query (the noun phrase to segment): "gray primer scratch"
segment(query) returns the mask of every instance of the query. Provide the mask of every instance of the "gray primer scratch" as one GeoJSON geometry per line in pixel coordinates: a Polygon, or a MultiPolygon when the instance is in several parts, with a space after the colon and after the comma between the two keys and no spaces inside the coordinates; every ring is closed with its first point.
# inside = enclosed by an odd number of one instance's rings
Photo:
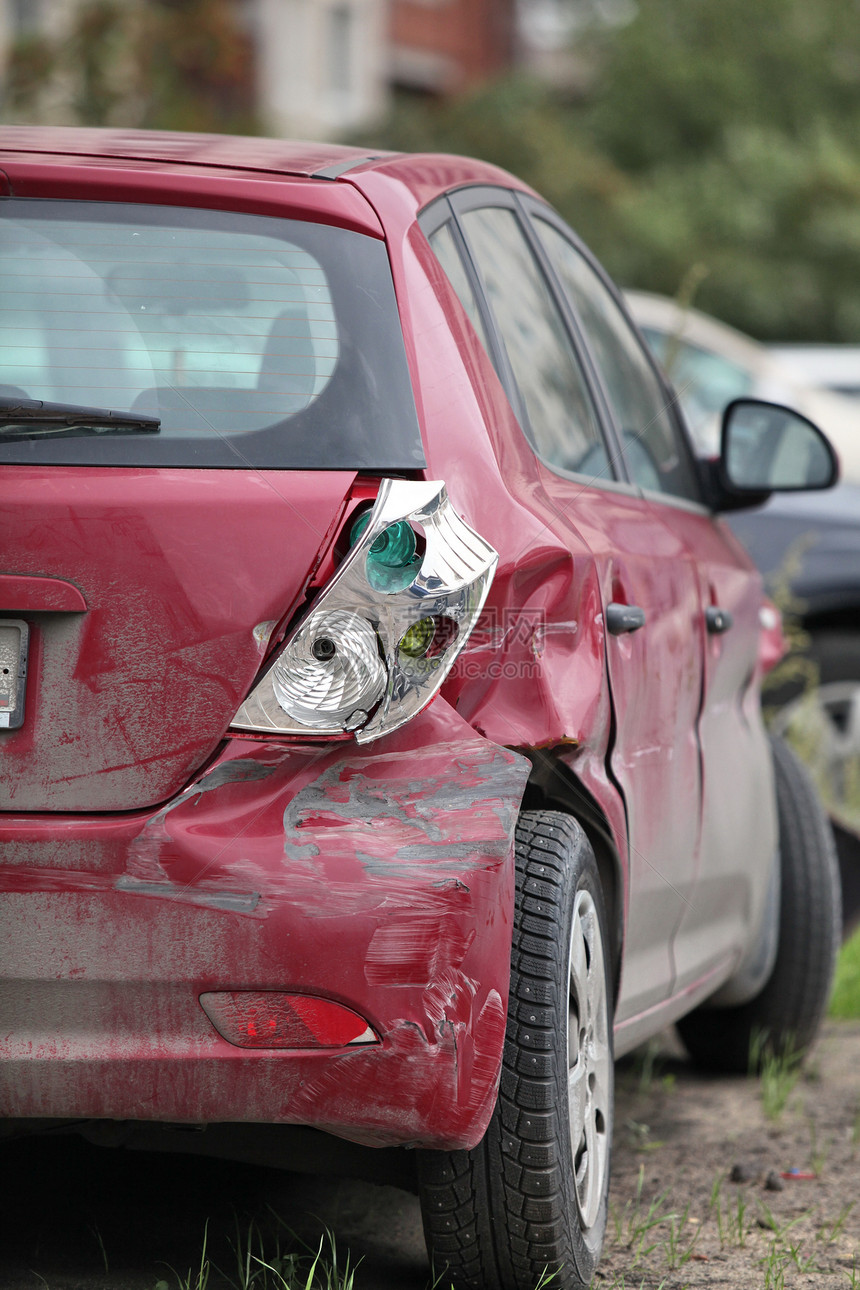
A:
{"type": "Polygon", "coordinates": [[[316,843],[300,841],[302,828],[317,814],[343,821],[344,826],[365,826],[388,821],[400,826],[414,837],[416,831],[423,833],[428,842],[406,842],[385,857],[369,855],[363,848],[355,848],[354,855],[373,872],[384,862],[386,874],[392,876],[391,861],[395,858],[405,863],[420,861],[449,862],[450,869],[455,870],[479,852],[488,859],[504,858],[509,850],[519,802],[530,768],[527,760],[506,750],[493,747],[488,757],[473,765],[468,757],[454,755],[450,764],[455,772],[401,780],[373,777],[373,762],[354,767],[340,763],[329,767],[317,780],[303,788],[287,806],[283,817],[286,858],[293,861],[309,860],[321,853],[316,843]],[[502,837],[455,843],[438,822],[440,816],[466,813],[482,809],[496,817],[502,837]]]}
{"type": "Polygon", "coordinates": [[[155,882],[139,880],[127,875],[122,875],[116,880],[115,889],[124,893],[159,898],[231,912],[251,914],[255,911],[260,899],[259,893],[217,892],[202,891],[198,888],[184,887],[168,882],[155,882]]]}
{"type": "Polygon", "coordinates": [[[218,764],[199,781],[186,790],[186,795],[203,794],[220,788],[231,783],[258,781],[268,778],[278,769],[278,765],[267,765],[251,759],[235,759],[218,764]]]}
{"type": "MultiPolygon", "coordinates": [[[[472,860],[479,849],[483,857],[490,859],[494,858],[505,859],[510,849],[508,838],[465,842],[445,842],[443,852],[445,857],[454,861],[458,859],[472,860]]],[[[396,854],[402,860],[427,860],[440,861],[440,846],[433,844],[423,844],[418,843],[405,845],[399,848],[396,854]]]]}
{"type": "MultiPolygon", "coordinates": [[[[291,863],[309,863],[321,854],[321,848],[346,848],[372,877],[413,878],[416,864],[434,863],[441,872],[457,873],[473,867],[479,857],[482,863],[504,860],[511,849],[518,808],[531,766],[523,756],[487,743],[470,747],[459,742],[450,744],[450,760],[433,759],[433,774],[391,776],[392,766],[403,761],[414,771],[415,755],[372,756],[360,760],[338,761],[296,794],[284,811],[284,855],[291,863]],[[456,837],[456,819],[470,816],[487,822],[477,838],[456,837]]],[[[437,746],[432,753],[445,752],[445,746],[437,746]]]]}

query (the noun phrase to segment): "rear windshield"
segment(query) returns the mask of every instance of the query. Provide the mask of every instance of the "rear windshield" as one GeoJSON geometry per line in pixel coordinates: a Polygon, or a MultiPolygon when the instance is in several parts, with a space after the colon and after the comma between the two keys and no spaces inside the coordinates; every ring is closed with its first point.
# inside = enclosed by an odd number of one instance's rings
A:
{"type": "Polygon", "coordinates": [[[0,462],[115,465],[394,470],[425,465],[386,250],[381,242],[348,230],[298,221],[203,210],[127,204],[8,199],[0,201],[0,397],[32,399],[159,417],[159,433],[94,433],[76,428],[74,437],[21,437],[20,427],[0,427],[0,462]]]}

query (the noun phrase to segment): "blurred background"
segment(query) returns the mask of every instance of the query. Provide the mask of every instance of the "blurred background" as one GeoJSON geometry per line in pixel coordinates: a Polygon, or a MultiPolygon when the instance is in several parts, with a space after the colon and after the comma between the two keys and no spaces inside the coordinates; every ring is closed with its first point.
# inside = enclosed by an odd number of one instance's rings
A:
{"type": "Polygon", "coordinates": [[[852,0],[494,0],[0,0],[0,115],[3,121],[205,130],[356,140],[369,146],[460,151],[496,161],[535,185],[569,220],[621,284],[694,300],[697,306],[765,341],[860,343],[860,7],[852,0]]]}

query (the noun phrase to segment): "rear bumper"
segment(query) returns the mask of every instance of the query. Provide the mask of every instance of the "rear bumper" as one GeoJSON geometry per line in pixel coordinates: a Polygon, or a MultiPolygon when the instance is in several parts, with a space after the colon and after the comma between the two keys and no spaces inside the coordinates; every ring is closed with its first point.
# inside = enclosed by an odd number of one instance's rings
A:
{"type": "Polygon", "coordinates": [[[232,740],[204,777],[159,811],[122,817],[1,817],[0,1114],[7,1117],[99,1118],[202,1123],[248,1121],[306,1124],[373,1145],[408,1143],[450,1148],[471,1146],[482,1137],[495,1099],[505,1027],[513,897],[513,829],[528,771],[526,761],[475,734],[441,699],[403,730],[365,750],[346,744],[297,751],[247,740],[232,740]],[[290,991],[329,997],[364,1016],[381,1042],[364,1047],[315,1050],[246,1050],[221,1039],[198,1002],[205,992],[244,989],[290,991]]]}

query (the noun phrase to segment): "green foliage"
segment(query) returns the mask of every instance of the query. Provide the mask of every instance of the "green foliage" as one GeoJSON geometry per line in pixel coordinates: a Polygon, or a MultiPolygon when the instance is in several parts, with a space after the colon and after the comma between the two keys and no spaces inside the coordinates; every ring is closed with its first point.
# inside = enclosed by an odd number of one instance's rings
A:
{"type": "Polygon", "coordinates": [[[453,152],[475,156],[502,166],[534,187],[563,212],[577,211],[581,222],[597,225],[625,194],[630,183],[609,157],[597,151],[587,131],[581,128],[573,111],[554,92],[539,82],[527,77],[515,76],[488,85],[466,96],[448,101],[430,102],[406,96],[397,101],[390,117],[373,132],[366,132],[361,140],[369,146],[409,151],[453,152]]]}
{"type": "Polygon", "coordinates": [[[860,24],[860,5],[850,0],[638,0],[630,22],[612,27],[597,23],[577,36],[578,60],[592,70],[575,100],[516,77],[449,104],[399,102],[372,142],[398,148],[468,152],[498,163],[540,190],[575,227],[622,284],[675,295],[695,265],[702,268],[695,304],[764,339],[860,342],[860,24]]]}
{"type": "Polygon", "coordinates": [[[848,1019],[860,1019],[860,930],[858,930],[842,948],[838,958],[834,986],[830,1003],[830,1016],[848,1019]]]}
{"type": "Polygon", "coordinates": [[[57,37],[27,35],[14,43],[9,58],[1,119],[103,126],[121,126],[227,132],[254,132],[257,126],[253,111],[253,54],[250,42],[240,26],[235,0],[87,0],[72,11],[67,28],[57,37]]]}
{"type": "Polygon", "coordinates": [[[749,1061],[750,1074],[759,1078],[763,1110],[767,1118],[775,1123],[779,1120],[800,1077],[803,1054],[796,1051],[790,1039],[775,1047],[767,1030],[755,1030],[751,1038],[749,1061]]]}
{"type": "Polygon", "coordinates": [[[855,135],[860,110],[860,9],[852,0],[738,0],[637,0],[635,18],[613,36],[603,36],[602,72],[596,82],[589,117],[600,143],[625,169],[643,171],[705,156],[727,155],[727,139],[737,128],[771,130],[798,142],[822,123],[840,123],[844,139],[855,135]]]}
{"type": "Polygon", "coordinates": [[[146,101],[139,124],[151,128],[253,133],[257,126],[252,110],[253,56],[250,42],[239,27],[236,4],[229,0],[150,0],[148,20],[142,24],[136,47],[142,85],[148,87],[146,101]]]}
{"type": "Polygon", "coordinates": [[[18,113],[27,113],[43,86],[53,75],[55,68],[55,50],[47,39],[35,34],[27,34],[19,39],[13,49],[5,71],[4,100],[4,115],[10,115],[14,118],[18,113]]]}

